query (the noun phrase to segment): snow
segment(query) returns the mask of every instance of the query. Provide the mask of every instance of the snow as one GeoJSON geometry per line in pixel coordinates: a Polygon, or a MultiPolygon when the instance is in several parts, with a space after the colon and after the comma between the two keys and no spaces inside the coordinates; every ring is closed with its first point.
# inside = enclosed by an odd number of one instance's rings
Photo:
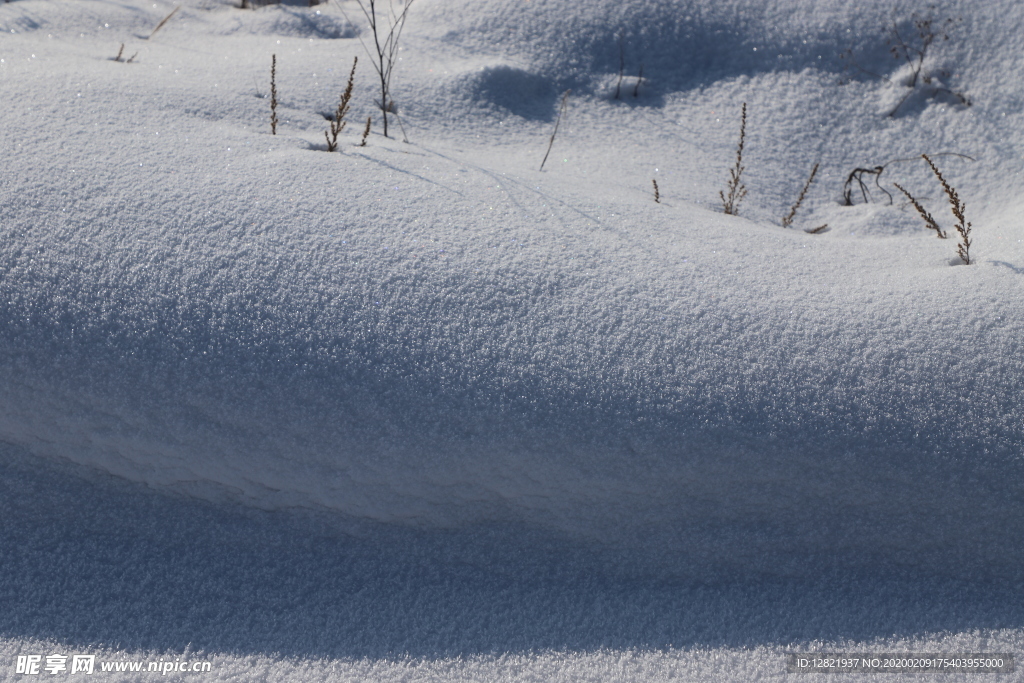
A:
{"type": "Polygon", "coordinates": [[[784,652],[796,650],[1010,652],[1020,648],[1024,507],[1024,223],[1023,10],[1012,2],[938,4],[932,17],[961,19],[929,48],[920,87],[906,88],[909,67],[889,55],[884,26],[915,36],[907,12],[883,3],[786,2],[417,0],[411,7],[393,83],[402,123],[382,137],[365,20],[354,1],[239,9],[218,0],[190,0],[155,34],[174,4],[136,0],[17,0],[0,6],[0,155],[0,424],[3,597],[0,644],[8,677],[17,654],[59,647],[126,657],[204,652],[222,680],[765,680],[785,675],[784,652]],[[920,154],[928,152],[967,205],[974,263],[962,266],[948,202],[920,154]],[[351,116],[338,153],[326,153],[323,135],[355,56],[359,58],[351,116]],[[735,156],[742,102],[748,106],[740,216],[723,215],[719,198],[735,156]],[[843,183],[852,169],[878,167],[893,204],[867,175],[870,202],[841,206],[843,183]],[[891,183],[907,186],[952,235],[939,241],[891,183]],[[816,162],[821,168],[790,230],[780,226],[816,162]],[[269,134],[270,55],[277,55],[278,135],[269,134]],[[543,172],[539,170],[565,90],[570,101],[543,172]],[[366,147],[357,146],[367,115],[375,119],[366,147]]]}

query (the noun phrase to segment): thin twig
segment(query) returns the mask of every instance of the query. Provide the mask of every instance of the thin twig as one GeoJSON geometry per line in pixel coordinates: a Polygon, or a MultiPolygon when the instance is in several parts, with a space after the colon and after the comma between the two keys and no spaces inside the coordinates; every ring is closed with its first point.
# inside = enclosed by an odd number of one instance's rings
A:
{"type": "Polygon", "coordinates": [[[618,79],[616,87],[614,99],[619,99],[621,86],[624,74],[624,48],[621,33],[618,37],[620,64],[618,79]]]}
{"type": "Polygon", "coordinates": [[[180,5],[174,8],[155,28],[147,39],[151,39],[155,33],[161,29],[180,9],[180,5]]]}
{"type": "Polygon", "coordinates": [[[397,110],[393,110],[392,113],[397,121],[402,132],[403,138],[403,142],[407,144],[409,143],[409,141],[404,125],[402,117],[397,113],[397,110]]]}
{"type": "MultiPolygon", "coordinates": [[[[384,137],[388,137],[388,113],[396,113],[395,104],[391,97],[390,83],[394,66],[397,59],[400,37],[404,27],[408,12],[413,0],[405,0],[405,5],[401,12],[395,12],[392,5],[386,29],[380,22],[380,15],[377,9],[377,0],[357,0],[359,6],[370,26],[374,40],[374,51],[370,49],[360,35],[357,37],[369,56],[380,81],[381,98],[376,103],[382,112],[384,137]]],[[[398,120],[403,129],[403,138],[408,142],[403,125],[398,120]]],[[[349,19],[342,9],[342,15],[349,19]]]]}
{"type": "Polygon", "coordinates": [[[541,164],[539,170],[543,170],[544,165],[550,153],[561,120],[567,108],[567,103],[571,90],[566,90],[561,99],[561,103],[555,126],[550,138],[548,147],[541,164]]]}
{"type": "MultiPolygon", "coordinates": [[[[880,176],[890,164],[917,161],[922,157],[916,156],[914,157],[893,159],[873,168],[855,168],[849,175],[844,183],[844,205],[849,206],[853,205],[852,195],[853,191],[853,182],[856,181],[864,202],[868,203],[868,189],[863,180],[863,175],[874,175],[876,187],[888,196],[890,206],[893,200],[892,195],[880,185],[880,176]]],[[[931,154],[932,157],[947,156],[954,156],[971,161],[977,161],[972,157],[960,153],[946,152],[931,154]]]]}
{"type": "Polygon", "coordinates": [[[882,192],[886,194],[889,198],[889,203],[892,204],[892,195],[880,185],[879,180],[880,176],[884,172],[886,165],[882,165],[872,168],[855,168],[848,176],[844,184],[844,204],[848,206],[853,206],[852,195],[853,190],[852,183],[856,181],[861,192],[864,203],[868,203],[868,190],[863,180],[863,175],[874,175],[876,186],[882,192]]]}

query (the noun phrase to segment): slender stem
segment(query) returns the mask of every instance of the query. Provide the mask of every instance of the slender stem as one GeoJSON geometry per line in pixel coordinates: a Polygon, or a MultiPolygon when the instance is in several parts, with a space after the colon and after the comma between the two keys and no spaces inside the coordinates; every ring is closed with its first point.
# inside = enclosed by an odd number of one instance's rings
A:
{"type": "Polygon", "coordinates": [[[550,138],[548,147],[539,170],[543,170],[544,165],[549,155],[562,117],[567,107],[567,103],[571,90],[567,90],[562,96],[560,109],[556,121],[555,127],[550,138]]]}

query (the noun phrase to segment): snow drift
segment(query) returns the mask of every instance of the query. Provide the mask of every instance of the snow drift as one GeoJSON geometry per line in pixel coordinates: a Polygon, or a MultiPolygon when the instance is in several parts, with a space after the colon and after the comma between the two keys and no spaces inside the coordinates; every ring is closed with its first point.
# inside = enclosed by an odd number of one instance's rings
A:
{"type": "MultiPolygon", "coordinates": [[[[57,1],[25,0],[2,6],[5,172],[0,183],[0,439],[151,485],[264,506],[321,506],[350,515],[418,525],[461,525],[484,520],[519,520],[685,562],[798,572],[801,557],[834,555],[837,562],[914,562],[956,571],[1011,573],[1020,567],[1024,460],[1024,259],[1018,208],[1007,202],[1022,190],[1019,97],[970,46],[1008,37],[1022,18],[976,7],[955,48],[979,101],[970,109],[927,99],[895,121],[877,115],[885,84],[867,77],[838,87],[838,52],[848,44],[873,55],[888,5],[846,10],[788,3],[593,3],[492,3],[494,12],[469,12],[467,3],[423,2],[411,20],[397,93],[413,144],[372,137],[370,146],[326,155],[320,130],[359,44],[350,25],[334,14],[302,32],[295,8],[266,8],[267,20],[239,22],[236,10],[193,3],[128,65],[107,58],[159,11],[78,3],[111,26],[79,38],[73,20],[58,24],[57,1]],[[915,216],[883,203],[839,208],[834,189],[853,165],[954,146],[980,160],[943,159],[975,222],[977,265],[955,268],[955,246],[927,235],[915,216]],[[735,145],[740,100],[752,110],[748,220],[710,211],[735,145]],[[772,225],[819,157],[829,186],[805,211],[834,228],[819,236],[772,225]],[[617,71],[619,38],[646,67],[648,107],[610,101],[607,84],[617,71]],[[536,172],[560,89],[584,87],[554,164],[536,172]],[[268,135],[264,86],[270,52],[278,53],[284,134],[268,135]],[[212,38],[237,41],[237,59],[211,60],[192,47],[212,38]],[[24,32],[65,30],[69,39],[35,48],[24,32]],[[667,197],[655,205],[646,188],[656,172],[667,197]],[[109,30],[110,55],[95,52],[109,30]],[[473,118],[480,102],[493,118],[473,118]]],[[[926,168],[903,164],[914,187],[930,187],[926,168]]],[[[371,114],[372,84],[365,72],[356,93],[371,114]]]]}

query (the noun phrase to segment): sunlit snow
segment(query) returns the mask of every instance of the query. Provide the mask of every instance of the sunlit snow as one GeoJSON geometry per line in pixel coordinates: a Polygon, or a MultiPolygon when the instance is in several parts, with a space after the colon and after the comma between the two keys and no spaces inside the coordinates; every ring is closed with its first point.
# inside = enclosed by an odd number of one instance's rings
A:
{"type": "Polygon", "coordinates": [[[189,0],[153,34],[177,4],[139,0],[13,0],[0,6],[0,676],[14,680],[17,655],[83,652],[118,658],[199,655],[214,663],[214,680],[767,680],[785,677],[785,651],[1014,652],[1024,644],[1024,203],[1024,8],[1010,0],[908,4],[798,0],[414,0],[396,55],[388,138],[382,132],[369,28],[356,0],[240,8],[223,0],[189,0]],[[928,154],[967,206],[973,264],[963,265],[949,200],[921,154],[928,154]],[[337,152],[327,153],[323,134],[357,55],[353,105],[337,152]],[[739,216],[721,211],[747,104],[739,216]],[[906,187],[949,234],[940,240],[893,183],[906,187]],[[270,56],[276,55],[277,135],[270,132],[270,56]],[[820,168],[789,228],[781,227],[816,162],[820,168]],[[566,90],[568,104],[543,170],[539,170],[566,90]],[[889,52],[898,31],[912,58],[889,52]]]}

